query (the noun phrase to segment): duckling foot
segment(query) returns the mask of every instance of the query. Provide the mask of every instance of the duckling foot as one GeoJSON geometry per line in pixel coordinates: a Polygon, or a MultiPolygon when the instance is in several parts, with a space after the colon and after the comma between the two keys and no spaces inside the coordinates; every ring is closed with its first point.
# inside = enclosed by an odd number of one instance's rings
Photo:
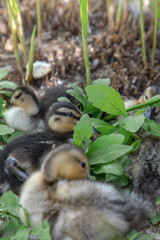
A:
{"type": "Polygon", "coordinates": [[[18,167],[17,163],[15,159],[9,155],[9,156],[6,160],[5,165],[8,171],[10,172],[22,182],[26,181],[28,179],[28,175],[18,167]]]}

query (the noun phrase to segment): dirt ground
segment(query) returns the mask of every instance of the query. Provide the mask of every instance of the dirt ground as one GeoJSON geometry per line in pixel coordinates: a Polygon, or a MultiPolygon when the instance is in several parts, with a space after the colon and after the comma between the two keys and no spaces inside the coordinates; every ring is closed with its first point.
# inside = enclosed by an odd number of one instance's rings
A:
{"type": "MultiPolygon", "coordinates": [[[[145,69],[142,57],[142,52],[140,26],[140,20],[138,12],[133,3],[126,8],[124,5],[124,10],[120,24],[117,28],[113,22],[108,23],[106,4],[106,0],[89,0],[89,7],[88,47],[91,73],[91,79],[94,80],[100,78],[110,78],[111,84],[122,96],[131,97],[139,97],[147,86],[154,84],[160,85],[160,30],[157,34],[157,45],[155,57],[155,63],[153,69],[151,66],[152,47],[153,41],[154,17],[153,12],[149,11],[145,11],[144,15],[145,21],[147,59],[147,66],[145,69]]],[[[75,0],[55,0],[50,1],[42,0],[42,47],[38,49],[37,39],[36,44],[35,60],[44,60],[52,64],[52,71],[44,79],[32,81],[32,86],[40,88],[44,86],[51,86],[66,85],[70,82],[73,82],[84,88],[86,84],[81,32],[81,27],[79,1],[75,0]]],[[[7,12],[5,5],[5,1],[0,0],[0,67],[8,65],[12,66],[11,70],[6,79],[22,85],[22,80],[18,74],[14,55],[13,46],[7,12]]],[[[33,27],[36,23],[36,0],[24,0],[20,2],[20,11],[21,11],[27,47],[29,48],[30,39],[33,27]]],[[[21,57],[25,74],[25,66],[22,53],[21,51],[21,57]]],[[[146,231],[152,233],[158,230],[153,228],[146,231]]],[[[160,235],[156,232],[155,240],[160,239],[160,235]]]]}
{"type": "MultiPolygon", "coordinates": [[[[146,39],[147,59],[148,65],[145,69],[142,58],[142,53],[140,29],[140,24],[138,12],[133,3],[127,9],[124,5],[124,11],[118,29],[114,23],[109,23],[107,13],[106,4],[105,0],[98,1],[94,0],[89,0],[89,17],[88,40],[88,46],[91,75],[92,80],[99,78],[110,78],[112,86],[123,95],[129,97],[138,97],[144,90],[146,86],[157,83],[160,86],[160,74],[159,70],[160,56],[160,32],[157,33],[157,46],[156,51],[155,64],[153,68],[151,66],[151,60],[153,36],[154,20],[153,12],[149,12],[145,11],[145,23],[146,39]]],[[[83,54],[81,32],[79,1],[71,0],[66,1],[62,0],[50,1],[42,0],[42,22],[43,26],[42,35],[42,47],[38,49],[36,40],[36,48],[35,59],[42,60],[52,63],[52,72],[46,77],[40,80],[33,81],[32,86],[41,87],[45,85],[50,86],[65,85],[69,82],[74,82],[81,86],[85,87],[85,72],[83,54]]],[[[5,1],[2,1],[0,7],[0,66],[12,65],[11,73],[6,78],[21,84],[21,80],[17,72],[13,49],[13,47],[7,13],[5,5],[5,1]]],[[[33,25],[36,23],[36,0],[29,1],[24,0],[20,2],[20,9],[23,21],[26,40],[28,48],[33,25]]],[[[25,72],[25,64],[24,66],[24,74],[25,72]]]]}

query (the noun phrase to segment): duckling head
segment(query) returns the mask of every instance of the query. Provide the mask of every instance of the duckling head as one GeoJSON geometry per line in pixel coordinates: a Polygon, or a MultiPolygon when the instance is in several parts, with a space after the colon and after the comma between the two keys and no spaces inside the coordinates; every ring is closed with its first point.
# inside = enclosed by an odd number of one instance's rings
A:
{"type": "Polygon", "coordinates": [[[159,90],[159,87],[155,85],[153,85],[148,87],[147,87],[142,96],[138,99],[138,103],[144,103],[154,96],[158,94],[159,90]]]}
{"type": "Polygon", "coordinates": [[[50,152],[46,157],[42,165],[41,171],[44,179],[49,183],[51,183],[57,179],[60,178],[71,180],[86,179],[89,173],[89,163],[87,158],[83,151],[79,148],[74,145],[70,144],[63,144],[50,152]]]}
{"type": "Polygon", "coordinates": [[[13,106],[23,108],[28,114],[32,116],[37,114],[39,112],[40,108],[40,106],[38,98],[35,93],[33,89],[29,87],[23,86],[18,88],[14,91],[14,92],[11,98],[10,102],[13,106]]]}
{"type": "Polygon", "coordinates": [[[77,107],[70,103],[66,102],[56,102],[56,103],[52,105],[49,109],[48,114],[46,117],[46,124],[47,128],[53,132],[60,134],[71,133],[72,133],[77,123],[80,119],[82,115],[81,114],[77,107]]]}

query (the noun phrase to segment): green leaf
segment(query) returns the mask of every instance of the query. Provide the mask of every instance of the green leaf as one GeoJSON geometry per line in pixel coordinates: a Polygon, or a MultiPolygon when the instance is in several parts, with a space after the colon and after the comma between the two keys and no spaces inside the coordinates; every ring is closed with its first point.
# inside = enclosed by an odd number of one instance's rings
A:
{"type": "Polygon", "coordinates": [[[105,146],[100,148],[93,153],[89,158],[90,164],[93,165],[103,163],[108,163],[113,161],[130,151],[132,148],[131,146],[115,144],[113,145],[105,146]]]}
{"type": "Polygon", "coordinates": [[[1,96],[0,99],[0,117],[4,117],[4,116],[6,109],[6,102],[1,96]]]}
{"type": "Polygon", "coordinates": [[[86,101],[80,94],[79,94],[73,90],[71,89],[67,90],[66,92],[75,98],[81,103],[82,103],[82,104],[85,109],[86,101]]]}
{"type": "Polygon", "coordinates": [[[145,234],[143,235],[141,235],[141,236],[136,239],[138,240],[153,240],[154,236],[153,235],[145,234]]]}
{"type": "Polygon", "coordinates": [[[137,110],[137,111],[135,115],[135,117],[140,115],[146,112],[146,109],[141,109],[137,110]]]}
{"type": "Polygon", "coordinates": [[[70,100],[66,97],[59,97],[57,100],[61,102],[70,102],[70,100]]]}
{"type": "Polygon", "coordinates": [[[27,132],[21,131],[17,131],[15,130],[12,134],[11,132],[11,136],[8,138],[7,138],[6,142],[8,143],[12,141],[16,138],[26,133],[27,132]]]}
{"type": "Polygon", "coordinates": [[[22,225],[24,226],[20,226],[16,232],[16,233],[12,239],[13,240],[18,240],[23,239],[24,240],[28,240],[30,235],[30,228],[27,228],[29,227],[22,225]]]}
{"type": "Polygon", "coordinates": [[[12,128],[11,128],[6,125],[0,125],[0,135],[4,135],[13,133],[15,130],[12,128]]]}
{"type": "Polygon", "coordinates": [[[123,173],[123,169],[121,165],[118,161],[114,161],[114,162],[108,164],[100,165],[97,167],[96,167],[92,170],[95,174],[99,174],[103,173],[116,175],[121,176],[123,173]]]}
{"type": "Polygon", "coordinates": [[[73,136],[74,140],[74,144],[80,147],[82,147],[82,142],[84,137],[88,139],[92,136],[93,132],[93,129],[90,118],[87,114],[84,114],[80,120],[77,124],[74,130],[74,134],[73,136]]]}
{"type": "Polygon", "coordinates": [[[117,131],[119,127],[117,126],[112,126],[107,123],[104,121],[100,119],[92,118],[91,119],[92,126],[93,126],[98,130],[100,131],[101,135],[106,135],[110,134],[114,132],[116,132],[116,129],[117,131]]]}
{"type": "Polygon", "coordinates": [[[124,128],[128,131],[133,132],[137,132],[144,122],[145,117],[144,116],[142,113],[141,115],[135,116],[137,117],[131,116],[129,116],[124,119],[121,123],[124,128]]]}
{"type": "Polygon", "coordinates": [[[129,181],[127,176],[123,175],[121,176],[116,176],[116,178],[113,182],[114,184],[120,187],[122,187],[128,185],[129,181]]]}
{"type": "Polygon", "coordinates": [[[132,148],[131,152],[136,151],[139,147],[141,143],[141,140],[137,140],[132,144],[133,150],[132,148]]]}
{"type": "Polygon", "coordinates": [[[32,232],[33,237],[34,236],[37,236],[39,240],[45,240],[43,239],[47,240],[51,240],[50,231],[50,227],[47,221],[46,220],[42,223],[44,224],[38,223],[36,224],[35,228],[32,232]]]}
{"type": "Polygon", "coordinates": [[[0,94],[5,95],[10,98],[11,97],[13,93],[11,91],[1,90],[0,89],[0,94]]]}
{"type": "Polygon", "coordinates": [[[157,199],[156,202],[157,205],[160,204],[160,196],[159,195],[157,199]]]}
{"type": "Polygon", "coordinates": [[[0,81],[0,89],[6,88],[9,89],[16,89],[17,88],[17,84],[13,82],[7,81],[8,80],[4,81],[0,81]]]}
{"type": "Polygon", "coordinates": [[[106,78],[102,79],[97,79],[92,82],[92,85],[96,85],[94,84],[99,85],[105,85],[109,86],[110,84],[110,79],[109,78],[106,78]]]}
{"type": "Polygon", "coordinates": [[[82,89],[83,88],[81,88],[75,84],[71,83],[69,83],[69,85],[72,89],[73,87],[73,90],[83,97],[85,100],[86,98],[86,96],[82,89]]]}
{"type": "Polygon", "coordinates": [[[160,125],[154,121],[150,119],[145,119],[143,125],[142,124],[143,129],[151,134],[151,135],[156,136],[160,136],[160,125]]]}
{"type": "Polygon", "coordinates": [[[11,68],[11,66],[5,66],[7,67],[0,68],[0,80],[1,80],[8,75],[8,73],[11,68]]]}
{"type": "Polygon", "coordinates": [[[3,226],[3,237],[10,237],[11,240],[14,234],[15,234],[16,230],[17,229],[21,226],[20,225],[19,219],[17,219],[14,217],[10,216],[10,218],[9,222],[4,222],[2,228],[3,226]]]}
{"type": "Polygon", "coordinates": [[[0,201],[1,204],[5,204],[4,205],[7,209],[8,212],[13,215],[17,217],[19,217],[19,206],[20,206],[18,202],[18,198],[17,195],[16,195],[11,191],[9,191],[5,193],[1,196],[0,201]]]}
{"type": "Polygon", "coordinates": [[[92,85],[86,87],[86,91],[89,98],[89,100],[94,106],[98,108],[102,111],[109,113],[109,114],[126,116],[128,115],[125,109],[125,106],[123,98],[122,100],[119,93],[115,91],[116,90],[111,87],[108,87],[104,85],[92,85]]]}
{"type": "Polygon", "coordinates": [[[93,143],[90,149],[89,154],[89,155],[91,154],[101,147],[103,147],[109,145],[118,144],[122,144],[124,140],[124,136],[120,134],[114,134],[113,132],[113,134],[101,136],[96,139],[93,143]]]}
{"type": "Polygon", "coordinates": [[[150,220],[153,225],[156,225],[160,220],[160,213],[157,212],[155,216],[152,216],[150,220]]]}
{"type": "Polygon", "coordinates": [[[137,232],[134,230],[130,232],[127,234],[127,240],[137,240],[137,237],[141,235],[143,232],[137,232]]]}

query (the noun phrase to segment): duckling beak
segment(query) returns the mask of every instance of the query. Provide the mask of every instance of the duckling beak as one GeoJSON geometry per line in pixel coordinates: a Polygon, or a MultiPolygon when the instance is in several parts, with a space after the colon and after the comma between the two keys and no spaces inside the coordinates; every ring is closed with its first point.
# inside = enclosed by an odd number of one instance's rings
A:
{"type": "Polygon", "coordinates": [[[146,113],[145,111],[144,115],[146,119],[151,119],[151,117],[155,109],[156,108],[147,108],[146,113]]]}
{"type": "Polygon", "coordinates": [[[99,130],[97,130],[94,126],[93,129],[93,133],[94,135],[98,135],[99,136],[101,134],[99,130]]]}
{"type": "Polygon", "coordinates": [[[9,155],[5,162],[6,167],[8,170],[9,171],[22,182],[26,181],[28,179],[28,175],[22,170],[18,167],[16,160],[16,159],[9,155]]]}

